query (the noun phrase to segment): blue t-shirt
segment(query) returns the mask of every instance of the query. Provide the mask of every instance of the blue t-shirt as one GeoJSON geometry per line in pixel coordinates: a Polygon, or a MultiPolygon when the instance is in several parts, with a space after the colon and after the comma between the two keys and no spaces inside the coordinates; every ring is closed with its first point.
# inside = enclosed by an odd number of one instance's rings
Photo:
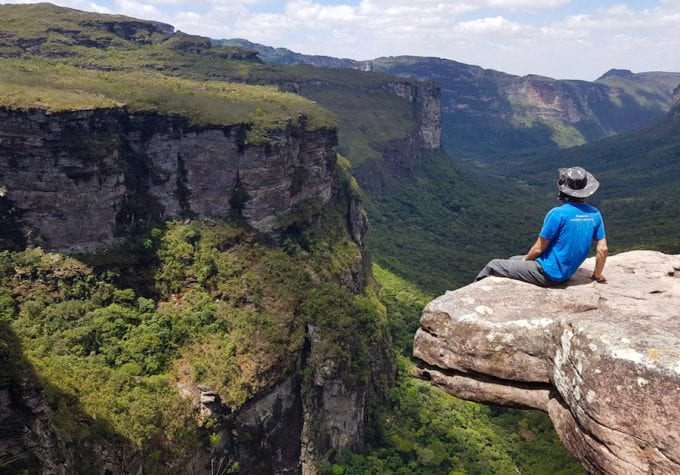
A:
{"type": "Polygon", "coordinates": [[[593,240],[600,240],[605,238],[605,231],[602,217],[598,209],[586,203],[576,203],[568,202],[561,206],[554,208],[547,213],[539,236],[550,241],[549,245],[540,257],[535,260],[540,263],[547,278],[553,281],[561,282],[569,279],[588,256],[593,240]]]}

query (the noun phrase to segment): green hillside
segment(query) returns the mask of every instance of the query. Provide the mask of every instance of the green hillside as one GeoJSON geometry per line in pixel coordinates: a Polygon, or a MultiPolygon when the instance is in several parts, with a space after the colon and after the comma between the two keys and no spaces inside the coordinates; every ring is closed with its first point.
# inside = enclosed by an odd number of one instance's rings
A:
{"type": "Polygon", "coordinates": [[[548,196],[552,194],[557,167],[580,165],[591,170],[602,184],[593,200],[600,208],[605,218],[610,245],[616,251],[645,248],[656,249],[671,253],[680,253],[680,223],[677,218],[680,214],[680,207],[677,197],[680,172],[680,111],[677,104],[663,120],[641,130],[557,153],[524,154],[512,157],[495,168],[493,172],[520,180],[533,190],[548,196]]]}
{"type": "Polygon", "coordinates": [[[621,89],[628,95],[635,98],[642,107],[648,106],[658,107],[662,110],[668,110],[670,104],[673,100],[673,92],[680,84],[680,73],[674,72],[656,72],[634,73],[629,70],[612,69],[608,71],[595,81],[621,89]]]}

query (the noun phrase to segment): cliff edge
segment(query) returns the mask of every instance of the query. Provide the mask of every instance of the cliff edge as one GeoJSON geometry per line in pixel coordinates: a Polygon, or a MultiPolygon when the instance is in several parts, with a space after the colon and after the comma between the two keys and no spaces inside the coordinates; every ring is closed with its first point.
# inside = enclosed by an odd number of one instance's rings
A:
{"type": "Polygon", "coordinates": [[[595,260],[589,259],[567,285],[546,289],[517,281],[492,277],[441,296],[425,307],[414,343],[414,354],[421,362],[415,373],[418,377],[429,380],[455,396],[479,402],[513,407],[538,409],[548,413],[562,441],[590,473],[680,473],[680,324],[680,256],[648,251],[632,251],[611,257],[606,265],[607,284],[595,284],[588,279],[595,260]]]}

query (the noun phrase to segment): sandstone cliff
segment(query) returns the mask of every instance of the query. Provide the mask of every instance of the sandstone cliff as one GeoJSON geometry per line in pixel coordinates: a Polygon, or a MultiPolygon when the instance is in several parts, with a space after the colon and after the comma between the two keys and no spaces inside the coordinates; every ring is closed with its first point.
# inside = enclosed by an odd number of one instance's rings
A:
{"type": "MultiPolygon", "coordinates": [[[[424,152],[439,150],[441,145],[442,131],[441,87],[432,81],[421,82],[380,75],[369,75],[351,71],[344,80],[317,80],[288,82],[283,80],[275,82],[284,90],[289,90],[315,101],[337,114],[347,129],[357,126],[365,136],[360,140],[365,140],[371,148],[379,153],[392,172],[398,175],[411,175],[418,169],[424,152]],[[382,141],[380,135],[398,135],[382,141]],[[362,106],[353,101],[364,101],[367,106],[362,106]],[[395,106],[394,96],[399,98],[396,102],[405,101],[395,106]],[[372,103],[374,99],[389,103],[372,103]],[[357,107],[367,108],[357,113],[357,107]]],[[[341,139],[340,148],[351,148],[341,139]]],[[[350,157],[357,161],[366,159],[362,157],[350,157]]],[[[358,177],[363,187],[363,180],[358,177]]]]}
{"type": "Polygon", "coordinates": [[[5,208],[11,208],[26,243],[52,249],[87,249],[109,244],[128,235],[138,225],[148,221],[197,215],[214,217],[241,216],[259,232],[275,233],[278,220],[298,207],[315,200],[325,203],[330,199],[335,163],[336,132],[332,130],[307,131],[295,125],[272,133],[265,144],[249,144],[246,139],[248,125],[192,127],[184,117],[130,112],[123,108],[49,114],[40,110],[22,111],[0,109],[0,184],[5,208]]]}
{"type": "Polygon", "coordinates": [[[590,473],[678,473],[680,469],[680,433],[678,399],[680,388],[680,367],[678,313],[680,306],[680,257],[647,251],[633,251],[609,258],[606,271],[609,281],[605,284],[592,283],[588,277],[594,263],[590,259],[567,285],[546,289],[507,279],[489,278],[439,297],[425,308],[415,340],[414,355],[422,361],[415,373],[456,396],[484,403],[542,410],[549,414],[563,442],[590,473]]]}
{"type": "MultiPolygon", "coordinates": [[[[344,215],[346,231],[357,247],[338,266],[336,280],[352,294],[361,294],[368,281],[369,266],[362,249],[367,220],[357,193],[352,192],[347,171],[336,170],[335,129],[308,130],[298,123],[268,134],[265,143],[248,143],[248,125],[216,126],[193,126],[182,116],[131,112],[122,108],[53,113],[2,109],[0,113],[0,209],[3,227],[0,232],[3,243],[14,243],[15,247],[38,245],[53,249],[80,250],[104,246],[123,239],[145,222],[181,217],[240,217],[261,233],[275,235],[291,222],[306,227],[310,218],[304,207],[318,214],[319,204],[336,208],[344,215]]],[[[234,412],[208,387],[201,387],[188,379],[176,388],[211,420],[211,426],[220,436],[220,445],[214,449],[228,460],[239,460],[241,473],[316,473],[315,462],[330,450],[363,447],[367,421],[367,406],[375,397],[375,388],[347,380],[346,369],[324,354],[330,336],[310,324],[305,347],[287,355],[292,367],[278,367],[271,384],[234,412]],[[313,367],[311,360],[322,361],[313,367]]],[[[38,383],[17,378],[0,383],[0,417],[10,429],[9,437],[0,437],[0,450],[31,454],[37,466],[49,469],[74,467],[78,458],[71,447],[62,447],[50,422],[50,412],[38,383]]],[[[395,373],[386,335],[376,340],[370,369],[375,381],[395,373]]],[[[109,450],[94,446],[91,464],[105,466],[113,473],[123,473],[125,463],[136,470],[143,462],[141,456],[125,462],[109,450]]],[[[205,463],[205,454],[197,454],[190,463],[198,467],[205,463]]]]}

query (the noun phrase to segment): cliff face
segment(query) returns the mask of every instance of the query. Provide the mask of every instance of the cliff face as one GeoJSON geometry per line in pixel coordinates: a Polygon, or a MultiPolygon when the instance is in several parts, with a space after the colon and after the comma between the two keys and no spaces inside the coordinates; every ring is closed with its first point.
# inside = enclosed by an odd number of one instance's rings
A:
{"type": "MultiPolygon", "coordinates": [[[[12,224],[0,230],[2,238],[18,247],[38,245],[53,249],[79,250],[104,246],[126,238],[136,227],[150,220],[200,216],[225,217],[239,215],[261,233],[274,234],[285,227],[290,213],[323,204],[338,207],[356,248],[337,268],[336,281],[354,295],[364,291],[370,270],[362,248],[367,225],[365,213],[356,195],[347,190],[349,176],[336,174],[335,130],[304,131],[300,126],[268,134],[266,145],[249,144],[247,125],[192,127],[185,118],[147,113],[131,113],[123,108],[48,114],[42,111],[0,110],[0,200],[3,222],[12,224]]],[[[363,447],[367,419],[367,403],[376,396],[370,386],[348,380],[345,369],[326,355],[329,337],[322,329],[309,325],[305,347],[287,354],[289,366],[273,366],[264,377],[272,383],[237,410],[231,410],[211,388],[194,384],[188,374],[176,389],[209,419],[220,440],[213,453],[228,464],[238,459],[241,473],[316,473],[315,462],[330,450],[363,447]]],[[[28,384],[17,378],[0,383],[0,418],[11,428],[10,437],[0,438],[0,447],[11,453],[28,453],[36,457],[35,466],[52,467],[62,458],[66,467],[74,467],[78,458],[72,447],[61,446],[50,422],[50,409],[35,378],[28,384]]],[[[113,474],[141,467],[141,458],[125,461],[123,456],[101,447],[92,447],[92,466],[106,466],[113,474]]],[[[375,381],[395,373],[387,336],[376,340],[370,370],[375,381]]],[[[197,452],[191,462],[199,472],[206,463],[206,454],[197,452]]]]}
{"type": "MultiPolygon", "coordinates": [[[[400,121],[406,119],[412,122],[414,128],[405,137],[382,144],[383,148],[392,148],[403,157],[393,160],[398,162],[406,169],[412,169],[417,166],[419,158],[423,151],[430,151],[439,150],[441,145],[442,121],[441,88],[438,84],[430,81],[422,82],[407,81],[397,78],[390,78],[363,85],[342,84],[342,87],[350,92],[369,95],[376,94],[386,94],[396,96],[406,101],[409,107],[410,117],[400,117],[400,121]]],[[[317,90],[323,90],[337,85],[325,80],[312,80],[314,81],[280,82],[276,83],[284,89],[289,89],[300,95],[317,99],[324,105],[334,112],[342,116],[344,111],[343,106],[336,103],[324,104],[324,97],[317,97],[317,90]]],[[[375,142],[376,147],[381,145],[375,142]]]]}
{"type": "Polygon", "coordinates": [[[680,302],[680,257],[647,251],[634,251],[609,258],[607,265],[608,284],[593,284],[588,277],[594,263],[591,259],[566,286],[545,289],[509,279],[489,278],[438,298],[425,308],[415,340],[414,354],[422,363],[415,373],[456,396],[484,403],[542,410],[548,413],[567,448],[593,473],[677,473],[680,469],[680,437],[677,395],[680,388],[680,358],[676,350],[678,342],[677,309],[680,302]]]}
{"type": "MultiPolygon", "coordinates": [[[[612,92],[608,86],[575,81],[555,81],[551,79],[537,76],[527,76],[527,77],[510,81],[503,85],[503,92],[512,105],[515,114],[519,116],[557,121],[567,124],[577,124],[584,120],[599,121],[593,110],[598,104],[610,100],[609,96],[612,92]],[[576,94],[574,86],[579,87],[583,94],[576,94]]],[[[610,133],[606,129],[603,133],[610,133]]]]}
{"type": "Polygon", "coordinates": [[[191,127],[186,119],[145,113],[131,115],[124,108],[51,114],[36,110],[28,112],[0,110],[0,183],[3,187],[6,206],[12,206],[27,243],[53,249],[85,249],[105,245],[125,236],[138,225],[147,221],[196,215],[218,217],[241,215],[257,230],[264,233],[274,233],[279,218],[312,200],[329,201],[334,171],[336,135],[332,129],[309,132],[293,128],[273,133],[265,146],[246,143],[247,125],[191,127]]]}
{"type": "MultiPolygon", "coordinates": [[[[382,154],[384,160],[395,174],[399,176],[411,176],[418,168],[424,152],[439,150],[441,139],[441,115],[440,86],[434,83],[411,83],[391,82],[386,84],[386,89],[397,96],[408,101],[412,110],[412,120],[415,128],[405,137],[374,145],[382,154]]],[[[365,180],[365,175],[359,171],[357,175],[362,186],[371,186],[365,180]]]]}

